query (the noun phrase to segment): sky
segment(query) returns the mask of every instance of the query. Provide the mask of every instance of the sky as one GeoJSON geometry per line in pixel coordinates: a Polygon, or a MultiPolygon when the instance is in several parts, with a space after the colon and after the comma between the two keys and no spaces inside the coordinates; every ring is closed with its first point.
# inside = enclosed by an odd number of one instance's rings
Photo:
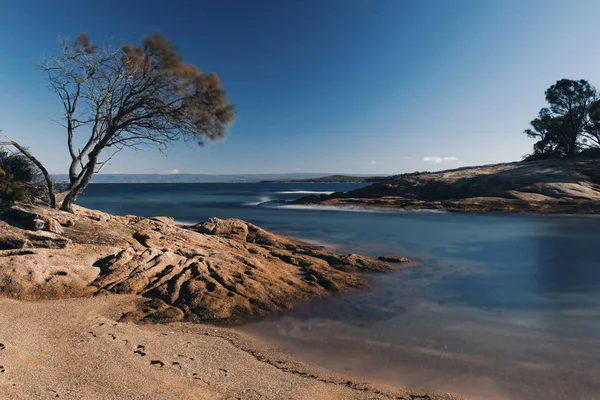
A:
{"type": "Polygon", "coordinates": [[[69,161],[65,129],[54,120],[61,117],[61,102],[49,90],[44,74],[36,69],[36,63],[59,50],[58,38],[73,38],[85,31],[95,43],[119,45],[138,42],[158,30],[175,43],[185,60],[205,72],[216,72],[236,109],[236,120],[226,140],[200,148],[181,143],[171,146],[166,156],[155,150],[121,152],[104,168],[103,173],[197,173],[220,174],[309,172],[385,174],[442,169],[519,160],[532,149],[533,141],[522,133],[544,104],[544,90],[561,78],[586,79],[600,88],[600,1],[554,0],[360,0],[252,1],[248,0],[160,1],[85,1],[7,0],[0,3],[0,128],[37,155],[51,173],[66,173],[69,161]]]}

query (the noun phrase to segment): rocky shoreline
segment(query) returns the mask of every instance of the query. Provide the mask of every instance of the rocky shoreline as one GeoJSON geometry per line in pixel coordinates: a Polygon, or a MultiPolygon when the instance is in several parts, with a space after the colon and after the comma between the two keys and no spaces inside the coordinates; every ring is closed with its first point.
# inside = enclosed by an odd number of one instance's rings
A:
{"type": "Polygon", "coordinates": [[[529,213],[552,214],[600,214],[600,203],[595,201],[563,201],[541,202],[530,202],[523,200],[486,197],[441,201],[432,201],[412,200],[399,197],[373,198],[304,198],[294,201],[292,205],[307,206],[322,206],[353,210],[409,211],[435,211],[481,213],[529,213]]]}
{"type": "Polygon", "coordinates": [[[236,219],[223,220],[214,218],[193,226],[178,227],[172,218],[164,217],[145,218],[134,216],[113,216],[102,212],[76,207],[74,214],[32,205],[20,205],[7,210],[0,218],[0,294],[17,299],[47,299],[96,296],[104,294],[130,294],[143,296],[147,301],[141,308],[122,317],[127,320],[146,322],[200,321],[223,322],[285,310],[305,300],[327,296],[365,285],[355,272],[372,271],[390,271],[396,268],[389,258],[383,261],[356,254],[333,254],[322,247],[268,232],[252,224],[236,219]]]}
{"type": "Polygon", "coordinates": [[[417,173],[392,176],[368,186],[348,192],[325,195],[304,197],[291,203],[297,205],[315,205],[382,210],[440,210],[454,212],[473,212],[477,213],[496,212],[522,213],[577,214],[593,214],[600,213],[600,160],[592,159],[574,160],[549,160],[500,164],[486,166],[468,167],[432,173],[417,173]]]}

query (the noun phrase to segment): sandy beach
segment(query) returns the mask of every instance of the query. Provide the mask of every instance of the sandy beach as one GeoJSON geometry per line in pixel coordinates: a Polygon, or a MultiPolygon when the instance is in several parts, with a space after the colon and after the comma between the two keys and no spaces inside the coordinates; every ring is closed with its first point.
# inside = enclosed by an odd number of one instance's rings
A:
{"type": "Polygon", "coordinates": [[[135,308],[141,297],[126,295],[111,295],[84,299],[51,300],[30,302],[0,298],[0,399],[240,399],[454,399],[449,395],[414,393],[380,385],[368,384],[354,378],[340,376],[297,361],[232,329],[203,324],[179,323],[156,325],[140,325],[118,321],[122,314],[135,308]]]}

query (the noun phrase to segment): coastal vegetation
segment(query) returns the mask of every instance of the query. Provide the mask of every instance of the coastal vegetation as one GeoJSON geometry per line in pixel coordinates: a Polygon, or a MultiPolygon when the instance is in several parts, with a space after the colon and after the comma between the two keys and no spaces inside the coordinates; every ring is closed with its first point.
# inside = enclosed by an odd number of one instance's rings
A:
{"type": "Polygon", "coordinates": [[[525,135],[538,140],[534,145],[533,153],[525,158],[531,160],[554,158],[572,158],[579,154],[600,156],[600,95],[594,87],[586,80],[577,80],[561,79],[545,91],[545,96],[548,106],[541,109],[537,117],[531,123],[531,128],[524,130],[525,135]]]}
{"type": "Polygon", "coordinates": [[[47,200],[44,180],[34,164],[26,157],[19,153],[12,153],[0,148],[0,212],[18,202],[41,200],[47,200]]]}

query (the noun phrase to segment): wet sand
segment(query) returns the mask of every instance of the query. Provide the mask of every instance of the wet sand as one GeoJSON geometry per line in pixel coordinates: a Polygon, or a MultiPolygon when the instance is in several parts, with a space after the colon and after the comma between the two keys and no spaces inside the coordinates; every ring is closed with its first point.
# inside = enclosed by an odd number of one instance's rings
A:
{"type": "Polygon", "coordinates": [[[141,298],[136,296],[111,295],[84,299],[73,299],[30,302],[0,298],[0,399],[149,399],[424,399],[455,399],[450,395],[407,392],[390,386],[368,384],[354,378],[335,374],[296,360],[240,333],[235,329],[188,323],[177,323],[161,325],[139,325],[117,321],[124,312],[134,309],[141,298]]]}

